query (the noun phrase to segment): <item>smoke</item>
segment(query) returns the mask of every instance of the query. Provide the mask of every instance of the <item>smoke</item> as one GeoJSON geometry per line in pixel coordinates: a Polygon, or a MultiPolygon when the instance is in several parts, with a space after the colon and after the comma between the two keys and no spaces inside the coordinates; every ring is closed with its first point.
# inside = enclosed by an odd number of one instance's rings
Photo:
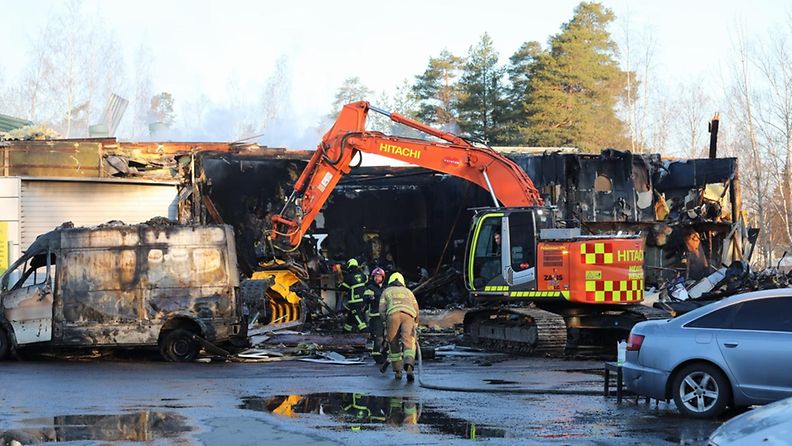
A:
{"type": "Polygon", "coordinates": [[[223,101],[213,100],[202,94],[183,98],[175,97],[176,106],[179,111],[174,125],[166,129],[160,129],[154,133],[149,132],[148,140],[160,140],[167,139],[187,141],[236,141],[255,142],[262,146],[306,149],[315,147],[331,122],[324,122],[325,113],[294,109],[292,95],[293,71],[288,57],[282,55],[276,60],[271,74],[261,82],[243,82],[235,72],[229,73],[223,101]]]}
{"type": "Polygon", "coordinates": [[[302,149],[311,149],[317,145],[325,131],[330,127],[331,123],[325,120],[322,114],[317,113],[315,117],[301,117],[288,108],[265,122],[260,115],[259,108],[254,105],[233,106],[217,104],[204,97],[196,101],[190,102],[180,108],[174,124],[169,128],[150,129],[147,136],[120,135],[121,138],[133,138],[140,141],[161,141],[166,140],[200,142],[230,142],[243,140],[247,142],[254,142],[263,146],[302,149]]]}

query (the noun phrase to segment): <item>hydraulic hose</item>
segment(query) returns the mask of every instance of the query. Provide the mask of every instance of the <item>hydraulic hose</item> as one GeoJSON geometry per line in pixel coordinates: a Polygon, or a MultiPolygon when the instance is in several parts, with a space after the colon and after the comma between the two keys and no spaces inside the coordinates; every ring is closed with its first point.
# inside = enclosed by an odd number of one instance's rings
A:
{"type": "MultiPolygon", "coordinates": [[[[322,155],[326,162],[331,165],[335,165],[339,163],[343,155],[343,153],[346,143],[347,139],[351,137],[358,136],[362,133],[359,132],[351,132],[342,136],[339,146],[339,151],[337,159],[330,159],[326,154],[326,153],[322,155]]],[[[362,163],[362,157],[361,160],[362,163]]]]}

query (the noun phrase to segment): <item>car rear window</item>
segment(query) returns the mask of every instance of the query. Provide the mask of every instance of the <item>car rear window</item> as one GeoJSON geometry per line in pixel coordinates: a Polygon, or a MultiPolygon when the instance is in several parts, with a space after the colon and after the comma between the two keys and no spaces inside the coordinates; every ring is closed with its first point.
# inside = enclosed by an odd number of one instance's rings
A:
{"type": "Polygon", "coordinates": [[[733,324],[734,329],[792,332],[792,297],[775,297],[771,298],[761,299],[744,302],[740,308],[736,313],[733,324]]]}
{"type": "Polygon", "coordinates": [[[692,321],[685,325],[685,327],[704,328],[721,328],[719,329],[731,328],[732,322],[735,312],[742,304],[735,304],[711,312],[692,321]]]}

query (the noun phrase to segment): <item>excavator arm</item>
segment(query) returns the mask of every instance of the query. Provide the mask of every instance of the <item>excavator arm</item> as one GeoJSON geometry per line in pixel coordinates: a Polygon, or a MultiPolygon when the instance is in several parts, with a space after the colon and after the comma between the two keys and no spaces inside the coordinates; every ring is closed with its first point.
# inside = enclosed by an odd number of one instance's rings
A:
{"type": "Polygon", "coordinates": [[[475,146],[459,136],[433,128],[399,114],[386,112],[363,101],[345,105],[333,126],[323,137],[320,144],[296,183],[293,191],[280,214],[273,217],[275,246],[286,251],[296,248],[342,176],[350,172],[353,159],[358,152],[373,153],[465,179],[478,185],[491,193],[495,206],[503,205],[508,207],[537,206],[542,204],[541,196],[531,180],[517,164],[490,148],[475,146]],[[369,110],[388,116],[391,120],[438,138],[441,142],[385,135],[364,130],[369,110]]]}

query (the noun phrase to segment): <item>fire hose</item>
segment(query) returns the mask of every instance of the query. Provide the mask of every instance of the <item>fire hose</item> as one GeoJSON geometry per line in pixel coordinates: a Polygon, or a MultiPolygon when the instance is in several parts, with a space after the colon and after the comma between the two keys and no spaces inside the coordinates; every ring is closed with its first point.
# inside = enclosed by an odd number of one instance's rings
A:
{"type": "MultiPolygon", "coordinates": [[[[414,332],[417,357],[417,366],[416,371],[419,387],[433,390],[474,393],[493,393],[516,394],[549,395],[569,395],[592,396],[598,396],[602,395],[602,391],[586,390],[581,389],[577,390],[573,389],[567,390],[547,388],[515,389],[483,388],[468,387],[448,386],[439,385],[425,382],[424,377],[422,359],[422,354],[418,337],[417,325],[414,332]]],[[[383,374],[389,363],[386,359],[380,370],[383,374]]]]}

